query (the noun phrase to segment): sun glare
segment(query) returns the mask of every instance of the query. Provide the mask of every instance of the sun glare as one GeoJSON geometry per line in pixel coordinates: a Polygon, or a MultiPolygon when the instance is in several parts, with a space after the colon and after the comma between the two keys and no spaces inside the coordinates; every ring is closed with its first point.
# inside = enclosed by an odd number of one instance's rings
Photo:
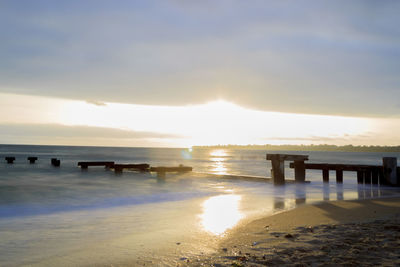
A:
{"type": "Polygon", "coordinates": [[[227,195],[220,195],[212,197],[203,202],[203,212],[200,216],[202,225],[205,230],[213,234],[218,235],[222,235],[226,230],[231,228],[235,226],[243,216],[239,209],[240,199],[241,201],[241,195],[229,194],[227,195]]]}
{"type": "MultiPolygon", "coordinates": [[[[0,121],[0,122],[58,124],[69,126],[82,126],[111,128],[135,132],[155,133],[169,137],[158,137],[153,134],[147,138],[148,142],[163,143],[168,146],[178,146],[189,147],[193,145],[240,144],[312,144],[325,143],[342,144],[339,142],[357,144],[356,139],[360,143],[374,142],[374,138],[368,134],[382,132],[381,128],[393,128],[394,120],[388,120],[386,124],[377,119],[318,115],[294,114],[262,111],[247,109],[226,101],[220,100],[204,104],[183,106],[156,106],[110,103],[93,104],[88,102],[38,97],[9,95],[5,95],[0,102],[6,107],[8,116],[0,121]],[[23,109],[24,104],[30,110],[35,110],[33,116],[22,116],[13,114],[26,114],[23,109]],[[21,103],[21,106],[11,106],[6,103],[21,103]]],[[[223,155],[213,155],[218,158],[223,155]]]]}

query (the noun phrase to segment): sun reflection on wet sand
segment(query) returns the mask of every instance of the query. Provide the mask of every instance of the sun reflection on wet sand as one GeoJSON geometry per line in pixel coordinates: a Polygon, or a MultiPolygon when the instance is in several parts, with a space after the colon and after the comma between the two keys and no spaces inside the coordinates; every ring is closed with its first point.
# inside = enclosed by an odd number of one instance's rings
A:
{"type": "Polygon", "coordinates": [[[235,226],[244,215],[239,211],[239,207],[241,196],[233,194],[228,194],[226,195],[220,195],[211,197],[203,202],[203,212],[200,216],[202,225],[205,230],[216,235],[222,235],[226,230],[235,226]]]}

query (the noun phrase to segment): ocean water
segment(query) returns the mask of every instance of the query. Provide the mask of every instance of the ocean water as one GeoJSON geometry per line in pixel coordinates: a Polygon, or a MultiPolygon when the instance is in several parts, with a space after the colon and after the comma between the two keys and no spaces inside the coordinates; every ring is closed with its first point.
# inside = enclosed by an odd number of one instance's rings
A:
{"type": "MultiPolygon", "coordinates": [[[[41,266],[62,266],[99,264],[166,265],[174,266],[181,261],[201,254],[213,252],[222,238],[233,228],[252,220],[306,203],[340,199],[351,199],[394,196],[400,194],[398,189],[383,186],[357,185],[355,173],[344,172],[344,184],[336,185],[335,174],[331,173],[331,183],[323,184],[321,171],[307,171],[306,177],[311,183],[302,185],[293,184],[277,187],[265,182],[222,178],[213,174],[227,174],[261,176],[270,176],[270,162],[265,159],[266,153],[308,154],[311,162],[374,164],[380,165],[384,155],[400,158],[400,153],[295,152],[282,152],[249,150],[146,148],[132,148],[0,145],[0,266],[36,265],[41,266]],[[165,178],[158,178],[155,174],[124,171],[121,175],[101,167],[90,167],[85,171],[76,166],[78,161],[114,161],[120,163],[148,163],[152,166],[176,166],[181,164],[193,167],[193,173],[177,174],[167,174],[165,178]],[[60,168],[51,166],[50,159],[55,157],[61,160],[60,168]],[[4,156],[16,156],[14,164],[5,163],[4,156]],[[27,156],[36,156],[40,159],[34,164],[28,164],[27,156]]],[[[286,177],[293,177],[293,171],[286,164],[286,177]]]]}

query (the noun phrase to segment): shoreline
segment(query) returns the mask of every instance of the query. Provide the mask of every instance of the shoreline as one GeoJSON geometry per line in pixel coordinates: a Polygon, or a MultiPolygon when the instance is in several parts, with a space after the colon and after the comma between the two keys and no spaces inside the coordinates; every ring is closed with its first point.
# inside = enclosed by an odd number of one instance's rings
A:
{"type": "Polygon", "coordinates": [[[339,200],[300,205],[293,209],[252,221],[245,225],[228,231],[225,238],[221,240],[217,253],[192,259],[180,263],[181,266],[278,266],[344,265],[377,265],[392,266],[400,263],[400,197],[391,197],[360,200],[339,200]]]}

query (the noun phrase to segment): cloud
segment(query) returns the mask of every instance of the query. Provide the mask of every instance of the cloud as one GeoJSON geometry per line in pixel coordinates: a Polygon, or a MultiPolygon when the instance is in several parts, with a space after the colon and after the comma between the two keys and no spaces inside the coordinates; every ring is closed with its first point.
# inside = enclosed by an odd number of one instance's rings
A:
{"type": "Polygon", "coordinates": [[[0,26],[3,36],[0,46],[0,91],[5,92],[56,96],[77,99],[91,99],[95,96],[97,102],[120,102],[137,104],[176,105],[198,104],[221,98],[249,107],[265,110],[308,113],[352,115],[388,115],[399,114],[395,104],[400,95],[400,60],[399,2],[387,1],[377,4],[373,1],[294,1],[253,1],[249,4],[242,1],[178,1],[167,1],[161,5],[155,1],[110,3],[106,1],[71,1],[55,4],[50,1],[35,1],[34,5],[24,1],[5,1],[0,10],[0,26]]]}
{"type": "Polygon", "coordinates": [[[86,100],[86,103],[91,104],[98,106],[107,106],[107,104],[103,102],[99,101],[91,100],[86,100]]]}
{"type": "Polygon", "coordinates": [[[144,139],[169,139],[184,138],[181,136],[177,135],[152,132],[143,132],[100,127],[76,126],[68,126],[57,124],[0,124],[0,135],[3,141],[5,137],[19,137],[23,136],[32,138],[39,137],[62,138],[82,138],[121,139],[135,139],[139,140],[144,139]]]}

